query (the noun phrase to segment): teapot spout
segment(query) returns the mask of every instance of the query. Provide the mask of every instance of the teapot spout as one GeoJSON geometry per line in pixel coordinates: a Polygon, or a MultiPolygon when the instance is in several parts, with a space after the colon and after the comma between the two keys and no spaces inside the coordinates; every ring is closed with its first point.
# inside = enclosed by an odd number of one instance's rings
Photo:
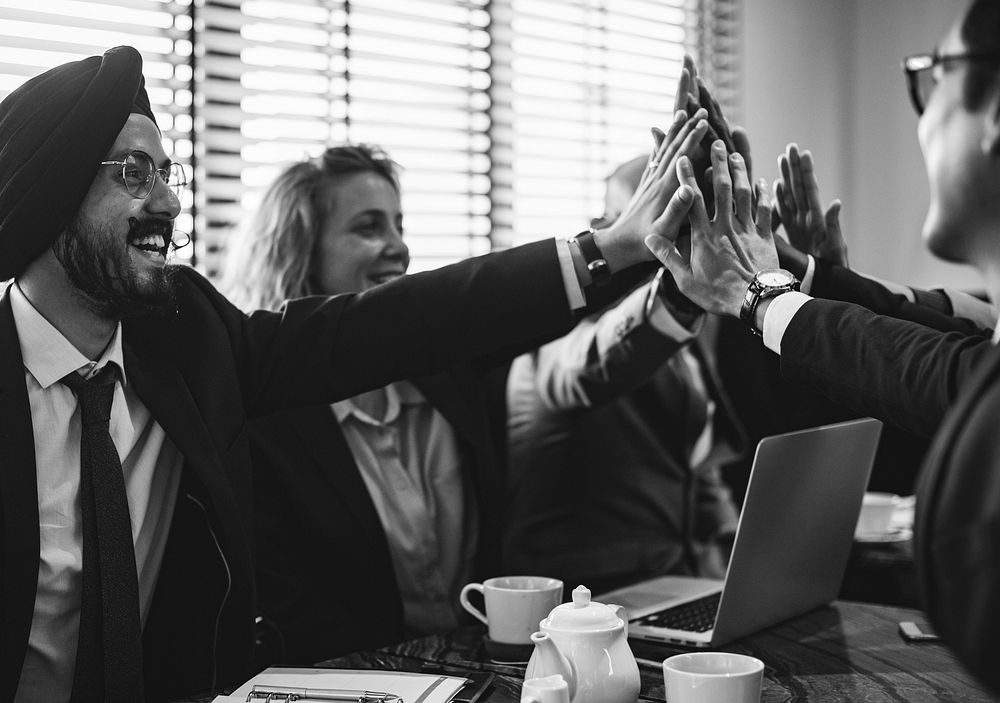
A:
{"type": "Polygon", "coordinates": [[[547,633],[537,632],[531,635],[531,639],[535,647],[527,666],[525,677],[526,679],[556,675],[561,675],[566,682],[568,687],[569,698],[572,700],[575,694],[577,678],[571,662],[560,652],[556,644],[547,633]]]}

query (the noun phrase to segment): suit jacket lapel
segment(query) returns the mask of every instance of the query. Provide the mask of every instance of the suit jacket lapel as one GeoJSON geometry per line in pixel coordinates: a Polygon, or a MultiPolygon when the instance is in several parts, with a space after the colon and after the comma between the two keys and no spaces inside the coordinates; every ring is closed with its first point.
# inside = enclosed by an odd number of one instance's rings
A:
{"type": "MultiPolygon", "coordinates": [[[[961,432],[966,428],[968,417],[980,399],[980,391],[987,379],[997,375],[1000,364],[1000,349],[994,348],[991,354],[967,382],[955,404],[947,415],[932,444],[918,479],[914,529],[915,543],[915,559],[921,584],[925,587],[930,582],[923,573],[932,562],[930,550],[930,535],[936,523],[935,513],[945,480],[949,478],[949,460],[961,432]]],[[[930,603],[929,599],[936,594],[924,593],[925,603],[930,603]]]]}
{"type": "Polygon", "coordinates": [[[468,397],[452,373],[443,373],[412,379],[413,383],[451,425],[456,434],[463,457],[463,466],[466,470],[466,479],[472,481],[471,489],[475,496],[479,528],[476,563],[479,578],[496,574],[499,567],[497,560],[500,550],[501,510],[505,488],[495,454],[482,406],[468,397]]]}
{"type": "Polygon", "coordinates": [[[31,622],[37,585],[39,558],[39,527],[36,470],[30,407],[24,380],[25,371],[8,295],[6,290],[0,298],[0,515],[0,540],[2,548],[0,563],[2,601],[0,605],[0,635],[3,639],[0,648],[8,654],[0,662],[0,700],[11,699],[19,677],[31,622]]]}
{"type": "MultiPolygon", "coordinates": [[[[315,471],[300,474],[298,480],[314,480],[319,483],[314,490],[308,485],[297,487],[299,495],[309,502],[310,509],[324,515],[330,511],[331,503],[329,499],[331,495],[351,514],[367,539],[373,544],[383,549],[387,548],[385,536],[379,517],[344,436],[331,409],[327,408],[325,413],[318,413],[313,407],[292,409],[281,414],[312,458],[315,471]]],[[[330,525],[329,521],[320,518],[311,524],[330,525]]],[[[336,539],[343,539],[343,534],[330,535],[336,539]]]]}
{"type": "Polygon", "coordinates": [[[134,389],[154,418],[183,455],[185,470],[192,470],[211,496],[215,513],[213,523],[220,534],[227,558],[238,560],[229,566],[237,574],[251,574],[249,546],[244,536],[233,532],[241,522],[236,517],[242,513],[233,493],[226,466],[220,459],[220,451],[203,421],[202,416],[185,380],[178,370],[165,359],[140,357],[129,343],[127,335],[124,347],[125,371],[129,384],[134,384],[134,389]],[[219,518],[225,514],[233,515],[232,519],[219,518]]]}
{"type": "Polygon", "coordinates": [[[428,400],[445,418],[455,431],[461,441],[468,443],[475,443],[482,439],[477,428],[476,418],[471,410],[469,402],[465,399],[459,386],[449,374],[443,373],[412,379],[412,382],[428,400]]]}

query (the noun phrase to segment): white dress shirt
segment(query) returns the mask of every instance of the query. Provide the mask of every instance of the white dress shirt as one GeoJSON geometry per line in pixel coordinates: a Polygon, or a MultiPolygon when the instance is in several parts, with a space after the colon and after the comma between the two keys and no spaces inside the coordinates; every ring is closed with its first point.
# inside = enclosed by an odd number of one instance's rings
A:
{"type": "Polygon", "coordinates": [[[385,386],[387,404],[384,418],[372,418],[350,399],[333,404],[333,409],[384,528],[404,610],[404,623],[414,636],[449,630],[458,624],[460,589],[471,579],[478,532],[476,502],[463,477],[460,451],[452,426],[410,382],[402,381],[385,386]]]}
{"type": "Polygon", "coordinates": [[[18,703],[62,703],[70,698],[78,638],[82,580],[82,530],[79,492],[81,425],[75,395],[59,379],[76,370],[88,379],[111,363],[120,371],[111,409],[110,432],[122,463],[132,527],[138,577],[141,618],[144,624],[154,589],[177,496],[183,458],[129,386],[123,360],[120,324],[104,352],[95,362],[87,359],[33,307],[15,283],[10,288],[11,306],[25,368],[25,380],[31,412],[36,467],[40,546],[38,582],[27,651],[14,701],[18,703]]]}

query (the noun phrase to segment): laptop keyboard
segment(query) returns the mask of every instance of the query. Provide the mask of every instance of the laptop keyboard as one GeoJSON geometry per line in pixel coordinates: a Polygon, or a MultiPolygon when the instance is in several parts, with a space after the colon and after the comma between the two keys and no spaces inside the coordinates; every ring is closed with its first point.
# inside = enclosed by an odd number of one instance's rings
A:
{"type": "Polygon", "coordinates": [[[722,593],[720,591],[698,599],[650,614],[630,622],[638,625],[660,627],[695,632],[705,632],[713,627],[722,593]]]}

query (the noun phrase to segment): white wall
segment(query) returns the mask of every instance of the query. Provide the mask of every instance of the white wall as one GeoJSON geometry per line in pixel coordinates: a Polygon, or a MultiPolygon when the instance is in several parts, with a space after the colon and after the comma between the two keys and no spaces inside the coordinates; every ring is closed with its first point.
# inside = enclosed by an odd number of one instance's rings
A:
{"type": "Polygon", "coordinates": [[[824,201],[843,199],[842,222],[848,241],[852,267],[885,278],[927,287],[941,284],[975,290],[982,282],[974,270],[940,262],[925,250],[920,235],[927,204],[927,182],[916,133],[917,116],[910,105],[899,61],[906,55],[931,50],[965,6],[961,3],[933,0],[744,0],[744,123],[750,135],[756,173],[772,180],[777,175],[776,158],[790,140],[813,152],[824,201]]]}

